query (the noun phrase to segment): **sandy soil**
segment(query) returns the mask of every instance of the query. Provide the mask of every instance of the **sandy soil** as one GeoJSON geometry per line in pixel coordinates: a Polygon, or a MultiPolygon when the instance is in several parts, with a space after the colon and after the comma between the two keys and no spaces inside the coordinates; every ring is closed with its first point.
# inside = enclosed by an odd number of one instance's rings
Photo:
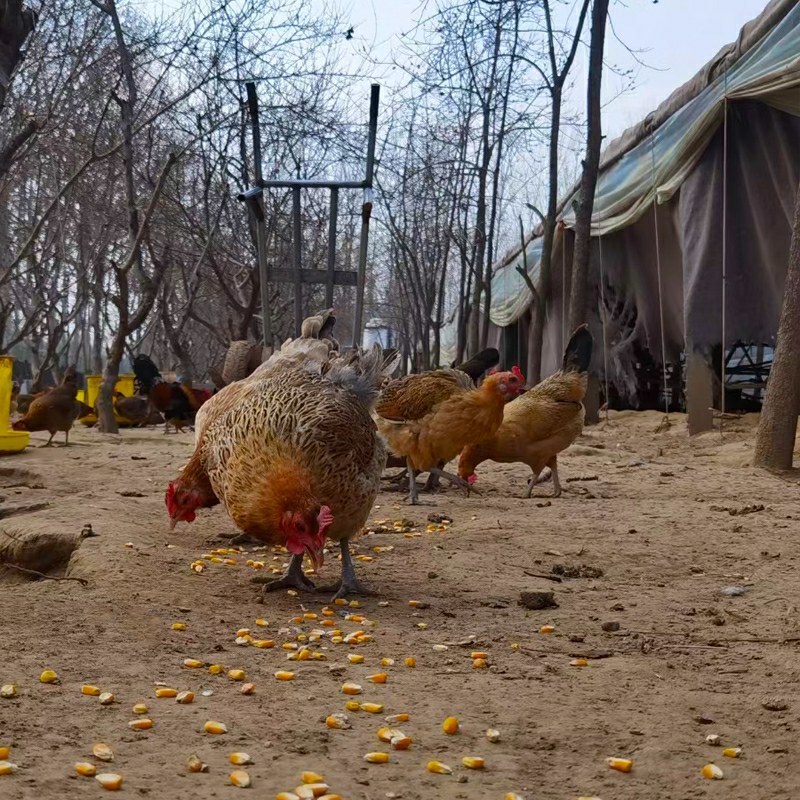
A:
{"type": "MultiPolygon", "coordinates": [[[[549,483],[524,500],[525,468],[486,464],[479,471],[480,498],[446,490],[418,509],[399,505],[400,494],[382,493],[372,519],[394,521],[407,516],[421,535],[382,532],[360,538],[360,574],[381,596],[360,600],[366,622],[336,621],[342,631],[367,630],[374,640],[360,645],[316,643],[328,660],[289,662],[281,644],[319,627],[324,617],[298,625],[291,620],[306,609],[320,615],[327,597],[272,595],[260,602],[249,554],[194,574],[189,563],[220,544],[207,541],[232,529],[219,507],[169,536],[163,504],[164,487],[190,453],[192,434],[165,437],[159,430],[127,431],[117,439],[81,429],[69,449],[38,449],[0,460],[1,529],[28,542],[39,566],[89,582],[30,581],[13,570],[0,573],[1,642],[0,683],[17,683],[18,698],[0,701],[0,746],[9,745],[17,774],[0,778],[0,798],[68,799],[104,795],[96,781],[73,774],[74,761],[91,760],[92,744],[106,741],[116,753],[111,769],[125,776],[122,796],[224,798],[241,791],[228,783],[230,752],[249,752],[253,796],[268,799],[299,784],[301,770],[317,770],[344,800],[494,800],[514,791],[524,799],[593,796],[606,799],[795,798],[800,777],[797,560],[800,555],[798,475],[772,477],[748,467],[755,423],[749,417],[690,442],[679,415],[668,430],[659,430],[660,415],[626,413],[590,430],[562,458],[563,497],[551,500],[549,483]],[[390,749],[375,736],[384,714],[411,714],[400,727],[415,743],[383,765],[364,762],[365,752],[390,749]],[[349,713],[351,730],[329,730],[324,717],[344,710],[343,681],[363,684],[362,700],[385,705],[383,714],[349,713]],[[257,689],[248,697],[227,677],[181,666],[185,657],[245,670],[257,689]],[[276,640],[274,650],[235,645],[237,628],[255,628],[258,616],[270,622],[257,636],[276,640]],[[553,590],[559,607],[531,612],[518,605],[521,591],[553,590]],[[555,564],[599,568],[603,576],[547,581],[555,564]],[[155,682],[198,694],[190,706],[154,697],[155,682]],[[128,728],[136,702],[147,702],[155,727],[141,734],[128,728]],[[113,692],[117,702],[106,708],[79,690],[87,682],[113,692]],[[743,752],[736,760],[704,742],[712,732],[743,752]],[[395,659],[385,686],[369,683],[382,657],[395,659]],[[453,517],[446,531],[426,531],[426,517],[433,512],[453,517]],[[210,765],[208,774],[187,774],[183,764],[192,752],[210,765]],[[633,759],[633,772],[624,775],[605,766],[609,755],[633,759]],[[700,769],[712,760],[724,770],[724,781],[703,780],[700,769]],[[453,775],[431,775],[424,767],[431,758],[453,766],[453,775]],[[461,732],[446,737],[440,724],[450,714],[460,718],[461,732]],[[207,719],[225,722],[229,733],[215,736],[202,732],[207,719]],[[472,669],[470,651],[488,651],[489,669],[472,669]],[[486,758],[482,773],[460,766],[466,754],[486,758]],[[46,667],[59,673],[60,685],[43,685],[37,678],[46,667]],[[295,670],[294,682],[275,681],[275,670],[295,670]],[[723,596],[721,588],[746,586],[742,596],[723,596]],[[489,727],[502,732],[498,744],[484,738],[489,727]],[[348,664],[347,653],[364,654],[364,664],[348,664]],[[86,522],[97,535],[79,540],[86,522]],[[418,666],[407,669],[402,659],[414,656],[418,666]],[[588,666],[569,665],[584,656],[588,666]]],[[[327,578],[339,570],[333,556],[324,569],[327,578]]],[[[260,555],[270,565],[281,565],[283,556],[260,555]]]]}

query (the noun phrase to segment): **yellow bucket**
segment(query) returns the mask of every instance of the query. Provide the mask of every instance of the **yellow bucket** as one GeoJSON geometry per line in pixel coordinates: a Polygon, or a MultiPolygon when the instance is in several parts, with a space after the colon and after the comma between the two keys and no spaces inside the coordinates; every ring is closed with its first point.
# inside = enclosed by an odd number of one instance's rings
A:
{"type": "Polygon", "coordinates": [[[29,443],[30,435],[28,431],[15,431],[10,429],[10,407],[13,377],[13,366],[14,358],[10,356],[0,356],[0,454],[19,452],[25,449],[29,443]]]}
{"type": "MultiPolygon", "coordinates": [[[[87,375],[85,379],[86,385],[85,398],[82,402],[94,409],[103,379],[103,375],[87,375]]],[[[135,374],[121,374],[118,379],[115,385],[115,391],[119,392],[127,397],[132,397],[135,393],[135,374]]],[[[96,424],[97,420],[96,414],[92,413],[87,415],[80,420],[83,425],[90,426],[96,424]]],[[[131,424],[129,420],[115,413],[118,424],[131,424]]]]}

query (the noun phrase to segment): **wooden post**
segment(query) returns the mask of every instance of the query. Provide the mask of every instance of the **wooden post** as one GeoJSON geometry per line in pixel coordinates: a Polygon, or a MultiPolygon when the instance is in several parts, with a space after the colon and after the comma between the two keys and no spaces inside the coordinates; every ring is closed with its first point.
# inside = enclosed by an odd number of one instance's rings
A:
{"type": "Polygon", "coordinates": [[[326,298],[326,307],[329,308],[333,307],[334,282],[335,278],[336,254],[337,223],[338,213],[338,188],[333,187],[330,194],[329,229],[327,269],[326,298]]]}
{"type": "Polygon", "coordinates": [[[686,358],[686,400],[689,434],[694,435],[713,429],[713,389],[714,375],[707,357],[701,352],[695,349],[687,341],[686,358]]]}

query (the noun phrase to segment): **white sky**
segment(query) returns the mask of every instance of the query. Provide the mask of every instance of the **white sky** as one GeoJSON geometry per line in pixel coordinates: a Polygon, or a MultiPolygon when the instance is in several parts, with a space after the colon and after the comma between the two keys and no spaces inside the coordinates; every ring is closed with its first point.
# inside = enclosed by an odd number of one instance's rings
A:
{"type": "MultiPolygon", "coordinates": [[[[604,133],[611,139],[650,112],[677,87],[690,78],[725,44],[735,40],[742,25],[759,14],[768,0],[660,0],[655,4],[650,0],[611,0],[612,27],[607,34],[607,62],[627,68],[636,67],[638,74],[635,91],[619,96],[621,79],[607,71],[604,77],[604,93],[607,103],[604,112],[604,133]],[[641,67],[616,37],[632,49],[647,66],[641,67]]],[[[348,16],[356,30],[355,45],[386,58],[395,47],[398,35],[412,28],[419,16],[424,0],[344,0],[348,16]]],[[[575,77],[582,92],[584,63],[577,63],[575,77]]],[[[387,78],[383,75],[375,75],[375,79],[387,78]]]]}

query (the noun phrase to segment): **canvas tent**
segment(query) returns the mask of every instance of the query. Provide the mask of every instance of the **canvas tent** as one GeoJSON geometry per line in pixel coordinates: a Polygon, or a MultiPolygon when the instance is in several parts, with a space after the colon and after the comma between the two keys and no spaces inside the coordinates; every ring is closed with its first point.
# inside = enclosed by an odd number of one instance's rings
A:
{"type": "MultiPolygon", "coordinates": [[[[743,28],[737,41],[723,48],[693,79],[673,93],[657,110],[610,144],[603,153],[592,222],[593,250],[590,271],[590,325],[598,343],[603,342],[601,319],[605,319],[607,348],[597,347],[594,370],[601,375],[607,362],[609,377],[622,393],[636,393],[632,370],[634,344],[646,348],[659,361],[663,350],[669,363],[685,351],[689,373],[707,373],[711,349],[723,342],[722,323],[724,305],[726,347],[737,341],[770,342],[776,333],[789,248],[794,201],[800,174],[800,4],[795,0],[772,0],[761,15],[743,28]],[[726,277],[723,288],[723,248],[726,277]]],[[[574,220],[575,188],[563,200],[553,256],[553,293],[548,303],[544,345],[544,374],[557,369],[566,336],[564,317],[568,303],[574,220]]],[[[525,331],[530,317],[531,293],[516,269],[523,261],[519,246],[495,265],[490,316],[494,341],[500,340],[500,329],[515,324],[525,331]]],[[[526,237],[528,271],[535,284],[541,252],[540,229],[526,237]]],[[[443,332],[443,361],[454,355],[455,330],[451,324],[443,332]]],[[[698,407],[710,406],[710,375],[696,383],[702,389],[698,407]]]]}

